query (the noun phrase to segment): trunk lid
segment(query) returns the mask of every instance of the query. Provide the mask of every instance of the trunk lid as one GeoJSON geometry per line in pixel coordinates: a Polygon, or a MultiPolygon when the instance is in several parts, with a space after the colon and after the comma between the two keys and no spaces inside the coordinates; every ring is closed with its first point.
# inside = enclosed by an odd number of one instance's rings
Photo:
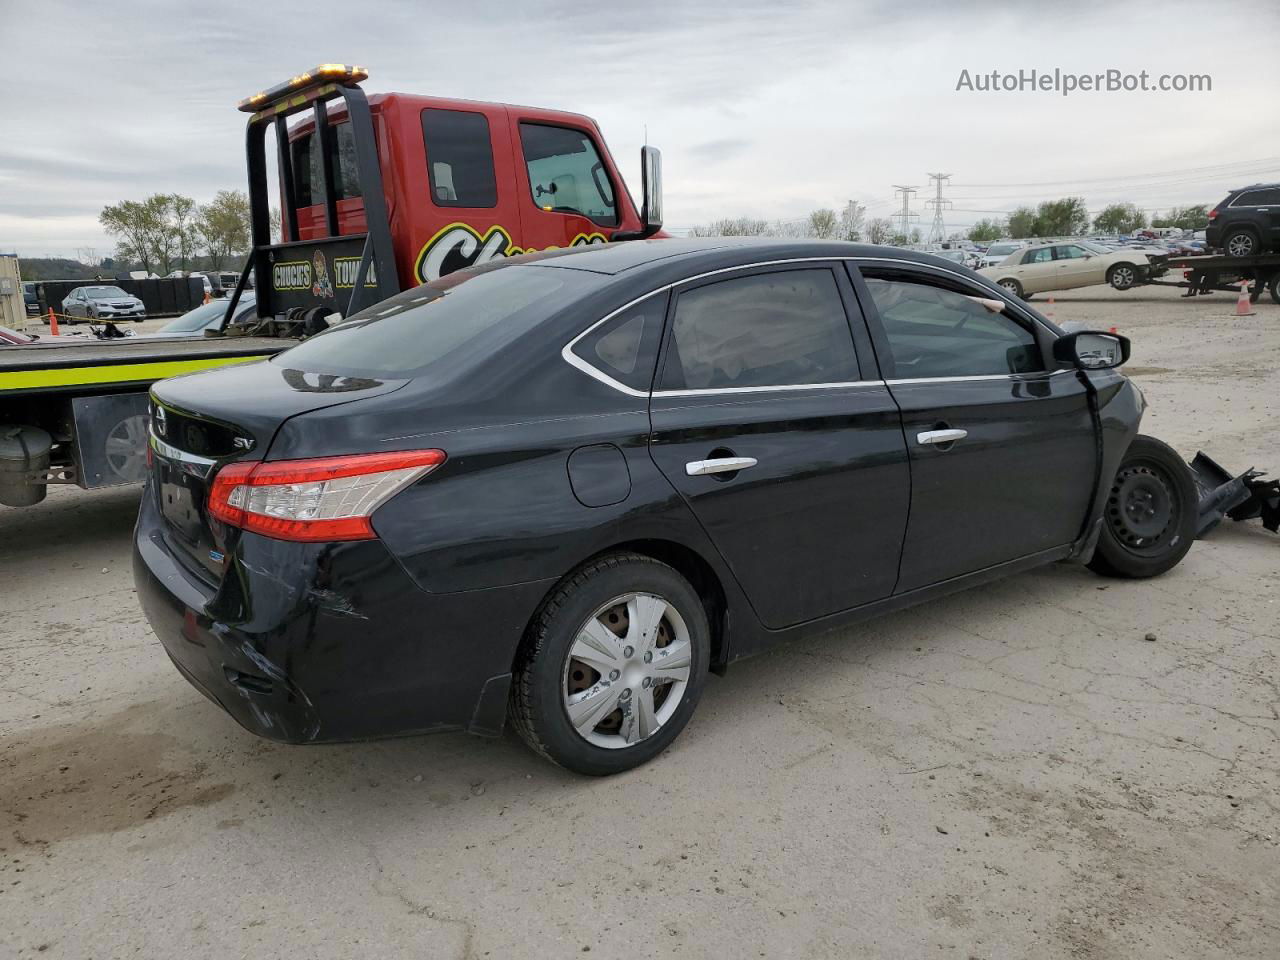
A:
{"type": "Polygon", "coordinates": [[[282,360],[248,363],[162,381],[152,387],[149,403],[152,461],[150,479],[164,527],[164,536],[174,555],[199,577],[216,585],[222,579],[224,561],[239,532],[207,516],[207,498],[214,475],[227,461],[262,460],[281,424],[300,414],[394,392],[408,382],[315,374],[292,369],[282,360]]]}

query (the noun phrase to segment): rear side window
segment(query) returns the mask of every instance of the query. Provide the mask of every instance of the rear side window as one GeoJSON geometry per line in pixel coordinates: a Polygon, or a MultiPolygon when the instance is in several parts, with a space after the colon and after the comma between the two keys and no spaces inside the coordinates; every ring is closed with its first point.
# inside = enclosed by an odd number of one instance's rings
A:
{"type": "Polygon", "coordinates": [[[765,273],[719,281],[681,293],[677,300],[662,374],[661,389],[722,389],[848,382],[859,380],[857,360],[845,311],[832,272],[824,268],[765,273]]]}
{"type": "Polygon", "coordinates": [[[466,374],[504,348],[572,305],[578,298],[601,283],[600,276],[581,271],[499,263],[459,271],[386,300],[279,355],[273,362],[306,371],[356,377],[402,379],[433,375],[444,382],[466,374]]]}
{"type": "Polygon", "coordinates": [[[584,132],[565,127],[528,123],[520,123],[520,132],[534,204],[547,211],[580,214],[603,226],[617,225],[617,215],[612,185],[591,137],[584,132]]]}
{"type": "Polygon", "coordinates": [[[1043,359],[1033,333],[1008,313],[992,313],[980,298],[964,294],[914,278],[881,276],[863,271],[891,351],[894,379],[1004,375],[1044,371],[1043,359]]]}
{"type": "Polygon", "coordinates": [[[1053,261],[1053,248],[1049,247],[1046,247],[1029,251],[1023,256],[1021,263],[1025,264],[1042,263],[1053,261]]]}
{"type": "Polygon", "coordinates": [[[427,109],[422,111],[422,124],[431,193],[434,204],[443,207],[495,207],[497,202],[497,191],[489,123],[482,113],[439,109],[427,109]]]}
{"type": "MultiPolygon", "coordinates": [[[[296,201],[300,208],[321,203],[320,192],[324,177],[316,133],[310,132],[293,141],[291,145],[295,181],[296,201]]],[[[332,126],[331,158],[335,183],[335,200],[361,197],[353,132],[349,122],[342,122],[332,126]]]]}
{"type": "Polygon", "coordinates": [[[1236,207],[1247,206],[1259,206],[1280,205],[1280,188],[1268,188],[1268,189],[1245,191],[1231,204],[1236,207]]]}
{"type": "Polygon", "coordinates": [[[646,391],[651,389],[669,295],[660,294],[652,296],[594,328],[572,345],[573,353],[600,372],[633,390],[646,391]]]}

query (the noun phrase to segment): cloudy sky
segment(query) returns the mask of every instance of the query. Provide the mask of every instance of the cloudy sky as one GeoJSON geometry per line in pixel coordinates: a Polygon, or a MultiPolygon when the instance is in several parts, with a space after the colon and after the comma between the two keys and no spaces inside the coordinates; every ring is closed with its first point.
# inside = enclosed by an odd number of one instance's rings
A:
{"type": "MultiPolygon", "coordinates": [[[[635,193],[643,134],[663,149],[668,224],[678,229],[726,215],[790,219],[856,198],[875,216],[894,212],[893,184],[928,185],[928,171],[951,172],[949,229],[1019,204],[1078,193],[1096,210],[1112,200],[1131,200],[1148,209],[1219,200],[1230,186],[1280,177],[1280,126],[1275,123],[1280,64],[1276,43],[1280,6],[1275,0],[988,2],[931,3],[750,0],[623,3],[522,0],[518,3],[369,0],[252,3],[224,0],[187,13],[184,3],[118,0],[104,6],[46,0],[2,0],[7,93],[0,108],[0,250],[36,255],[73,255],[79,247],[112,248],[96,222],[102,205],[165,190],[205,200],[220,188],[243,188],[243,122],[236,100],[321,61],[357,62],[371,69],[366,89],[525,103],[583,112],[597,118],[635,193]],[[1211,93],[957,92],[962,69],[972,74],[1056,69],[1074,73],[1210,74],[1211,93]]],[[[914,205],[928,227],[923,192],[914,205]]]]}

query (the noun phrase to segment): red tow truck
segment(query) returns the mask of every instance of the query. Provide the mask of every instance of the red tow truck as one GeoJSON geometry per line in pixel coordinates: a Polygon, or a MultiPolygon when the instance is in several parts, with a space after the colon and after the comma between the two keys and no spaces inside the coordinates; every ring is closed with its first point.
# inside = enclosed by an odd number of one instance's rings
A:
{"type": "Polygon", "coordinates": [[[638,211],[593,119],[560,111],[393,93],[365,96],[365,69],[341,64],[323,64],[239,103],[249,115],[246,138],[252,247],[219,329],[190,341],[137,338],[66,345],[40,343],[0,348],[0,503],[22,507],[43,501],[48,484],[69,483],[88,488],[140,481],[145,476],[147,390],[154,381],[190,371],[269,357],[305,336],[410,287],[467,266],[528,251],[659,236],[662,222],[660,153],[648,145],[642,149],[643,200],[638,211]],[[281,241],[271,237],[271,194],[268,179],[268,139],[274,141],[281,216],[281,241]],[[256,316],[230,324],[251,274],[256,280],[256,316]]]}

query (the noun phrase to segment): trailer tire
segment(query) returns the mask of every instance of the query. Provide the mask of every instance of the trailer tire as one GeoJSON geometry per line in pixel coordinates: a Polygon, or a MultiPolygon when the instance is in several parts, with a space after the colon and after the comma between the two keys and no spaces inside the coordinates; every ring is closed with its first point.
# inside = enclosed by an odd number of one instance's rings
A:
{"type": "Polygon", "coordinates": [[[1127,290],[1133,287],[1137,280],[1137,268],[1132,264],[1123,262],[1112,265],[1106,272],[1106,281],[1115,289],[1120,291],[1127,290]]]}
{"type": "Polygon", "coordinates": [[[1195,539],[1198,511],[1197,489],[1190,468],[1170,446],[1150,436],[1140,435],[1134,439],[1109,484],[1103,509],[1102,526],[1096,549],[1087,566],[1096,573],[1106,576],[1124,578],[1148,578],[1163,574],[1180,562],[1195,539]]]}
{"type": "Polygon", "coordinates": [[[1233,228],[1224,236],[1222,244],[1223,251],[1227,256],[1242,258],[1250,257],[1259,253],[1260,241],[1254,231],[1248,228],[1233,228]]]}
{"type": "Polygon", "coordinates": [[[1280,304],[1280,269],[1272,276],[1269,286],[1269,292],[1273,302],[1280,304]]]}

